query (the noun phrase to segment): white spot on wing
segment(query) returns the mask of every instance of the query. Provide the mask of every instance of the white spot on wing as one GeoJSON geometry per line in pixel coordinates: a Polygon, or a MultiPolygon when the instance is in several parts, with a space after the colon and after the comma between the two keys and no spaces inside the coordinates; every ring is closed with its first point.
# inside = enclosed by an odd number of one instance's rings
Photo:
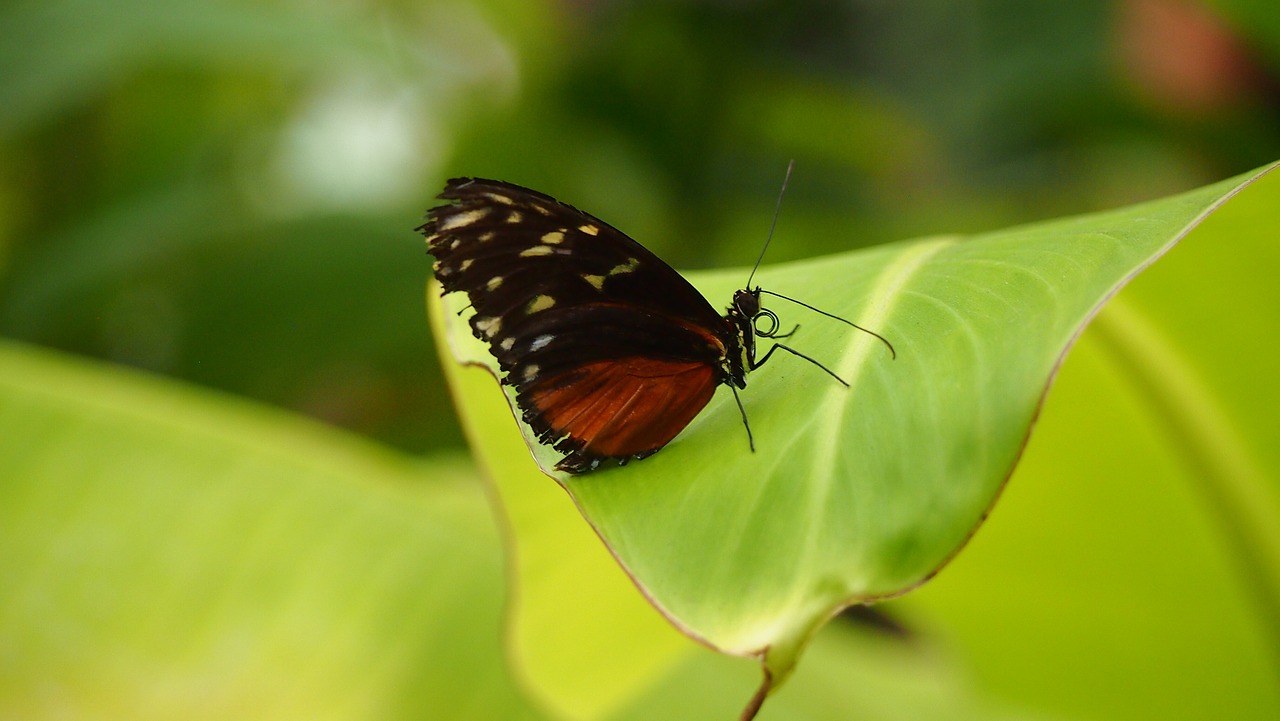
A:
{"type": "Polygon", "coordinates": [[[550,245],[554,245],[562,243],[565,237],[564,231],[553,231],[542,235],[541,242],[550,245]]]}
{"type": "Polygon", "coordinates": [[[611,277],[632,272],[637,269],[639,265],[639,261],[634,258],[629,258],[627,262],[617,266],[610,270],[608,274],[611,277]]]}
{"type": "Polygon", "coordinates": [[[479,208],[468,211],[454,214],[446,218],[442,221],[437,226],[440,231],[446,231],[468,226],[484,217],[490,210],[486,208],[479,208]]]}
{"type": "Polygon", "coordinates": [[[502,284],[504,280],[504,276],[495,276],[489,280],[486,285],[486,290],[492,291],[498,288],[502,284]]]}
{"type": "Polygon", "coordinates": [[[545,334],[537,337],[531,343],[529,350],[533,352],[540,350],[548,345],[554,338],[554,336],[550,334],[545,334]]]}
{"type": "Polygon", "coordinates": [[[555,299],[548,295],[539,295],[530,302],[527,307],[527,314],[533,314],[550,308],[555,305],[555,299]]]}
{"type": "Polygon", "coordinates": [[[485,318],[480,318],[475,321],[475,328],[481,332],[487,338],[492,338],[501,330],[501,318],[497,317],[489,317],[485,318]]]}
{"type": "Polygon", "coordinates": [[[521,257],[529,257],[550,255],[554,252],[551,247],[544,245],[538,245],[529,248],[523,251],[518,255],[521,257]]]}
{"type": "Polygon", "coordinates": [[[526,382],[532,381],[536,377],[540,370],[539,366],[535,364],[531,364],[526,366],[522,374],[523,380],[526,382]]]}

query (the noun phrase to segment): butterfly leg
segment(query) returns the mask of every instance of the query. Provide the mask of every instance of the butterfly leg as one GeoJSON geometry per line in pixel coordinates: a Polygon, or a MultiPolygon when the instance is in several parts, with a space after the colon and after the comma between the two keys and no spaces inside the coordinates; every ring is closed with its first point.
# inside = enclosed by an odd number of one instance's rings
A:
{"type": "Polygon", "coordinates": [[[744,408],[740,400],[737,389],[734,385],[729,384],[740,412],[742,420],[748,436],[750,450],[755,453],[754,441],[744,408]]]}
{"type": "Polygon", "coordinates": [[[777,349],[783,349],[790,353],[808,361],[821,369],[848,388],[849,384],[829,369],[814,359],[783,344],[774,344],[762,358],[757,361],[753,360],[750,370],[754,370],[764,365],[777,349]]]}

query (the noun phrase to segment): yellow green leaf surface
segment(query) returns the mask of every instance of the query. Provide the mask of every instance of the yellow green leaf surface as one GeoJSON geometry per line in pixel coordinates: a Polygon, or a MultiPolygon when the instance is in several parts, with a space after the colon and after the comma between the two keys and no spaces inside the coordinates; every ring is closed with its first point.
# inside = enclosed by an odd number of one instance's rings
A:
{"type": "MultiPolygon", "coordinates": [[[[1018,460],[1051,378],[1068,347],[1106,300],[1257,174],[1249,174],[1179,196],[1114,211],[963,238],[932,238],[760,270],[758,284],[802,299],[888,336],[899,352],[895,361],[876,340],[779,300],[770,305],[802,328],[788,343],[825,363],[852,384],[848,391],[800,359],[779,356],[749,378],[743,400],[756,437],[757,453],[750,453],[732,397],[723,391],[674,443],[643,463],[557,480],[645,595],[681,629],[717,648],[739,655],[761,655],[775,680],[787,675],[806,640],[830,615],[846,604],[901,594],[931,576],[964,544],[989,511],[1018,460]]],[[[469,423],[473,443],[489,465],[520,450],[497,446],[497,412],[491,404],[469,423]]],[[[437,314],[455,358],[483,362],[487,357],[452,313],[437,314]]],[[[708,298],[727,300],[747,275],[742,269],[689,276],[708,298]]],[[[472,412],[488,386],[454,386],[465,417],[472,412]]],[[[534,604],[541,581],[521,577],[518,605],[534,604]]],[[[527,549],[516,533],[517,553],[554,558],[550,549],[527,549]]],[[[548,469],[556,456],[533,443],[534,454],[548,469]]],[[[521,499],[507,496],[500,480],[500,493],[514,516],[521,499]]],[[[660,658],[662,641],[647,648],[660,658]]]]}
{"type": "MultiPolygon", "coordinates": [[[[472,465],[457,459],[420,460],[284,412],[133,371],[16,344],[0,344],[0,652],[0,719],[45,719],[540,719],[569,717],[527,695],[503,654],[501,612],[505,599],[498,533],[472,465]]],[[[990,718],[956,670],[925,648],[849,627],[814,646],[814,673],[796,678],[795,693],[773,706],[785,718],[840,719],[853,707],[870,719],[990,718]]],[[[642,648],[649,675],[628,694],[609,693],[610,706],[598,717],[620,721],[660,718],[733,718],[756,679],[752,663],[711,652],[668,630],[680,653],[658,663],[642,648]]],[[[591,579],[560,578],[578,600],[560,609],[561,626],[571,629],[581,607],[597,603],[591,579]]],[[[554,641],[561,656],[571,657],[594,648],[570,630],[554,641]]],[[[610,680],[599,670],[577,678],[585,692],[610,680]]],[[[617,646],[593,659],[602,666],[628,654],[617,646]]],[[[617,617],[614,629],[653,630],[642,622],[617,617]]]]}

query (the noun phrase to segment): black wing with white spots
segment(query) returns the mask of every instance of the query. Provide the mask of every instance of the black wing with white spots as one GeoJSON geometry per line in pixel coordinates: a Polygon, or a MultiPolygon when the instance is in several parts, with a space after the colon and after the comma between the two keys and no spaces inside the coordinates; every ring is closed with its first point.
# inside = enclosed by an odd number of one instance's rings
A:
{"type": "Polygon", "coordinates": [[[473,178],[451,179],[439,197],[452,203],[429,210],[426,223],[420,227],[436,260],[436,276],[448,290],[467,291],[479,313],[484,302],[487,317],[505,317],[522,303],[541,298],[563,304],[610,301],[682,318],[709,327],[722,319],[705,298],[671,267],[630,237],[591,215],[544,194],[505,182],[473,178]]]}
{"type": "Polygon", "coordinates": [[[465,292],[475,313],[469,318],[474,335],[487,342],[505,374],[502,382],[515,386],[523,415],[543,441],[571,455],[561,468],[586,471],[602,458],[647,455],[680,431],[687,419],[667,435],[668,416],[686,416],[699,410],[723,378],[722,363],[728,353],[737,353],[733,327],[685,279],[640,244],[599,219],[541,193],[500,181],[467,178],[450,180],[440,198],[450,202],[432,209],[421,227],[435,260],[435,273],[446,293],[465,292]]]}

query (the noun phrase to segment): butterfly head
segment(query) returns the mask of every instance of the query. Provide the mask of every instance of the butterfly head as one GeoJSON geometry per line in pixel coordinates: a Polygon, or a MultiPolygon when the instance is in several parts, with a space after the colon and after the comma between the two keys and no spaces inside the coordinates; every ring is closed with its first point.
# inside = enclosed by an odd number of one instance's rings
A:
{"type": "Polygon", "coordinates": [[[733,299],[733,307],[730,315],[746,322],[740,324],[743,331],[744,341],[755,337],[768,338],[778,337],[780,322],[776,313],[769,309],[762,307],[760,299],[761,288],[751,289],[742,289],[735,292],[733,299]]]}
{"type": "Polygon", "coordinates": [[[745,288],[736,291],[733,297],[733,308],[741,316],[747,318],[754,318],[760,311],[760,289],[753,289],[745,288]]]}

